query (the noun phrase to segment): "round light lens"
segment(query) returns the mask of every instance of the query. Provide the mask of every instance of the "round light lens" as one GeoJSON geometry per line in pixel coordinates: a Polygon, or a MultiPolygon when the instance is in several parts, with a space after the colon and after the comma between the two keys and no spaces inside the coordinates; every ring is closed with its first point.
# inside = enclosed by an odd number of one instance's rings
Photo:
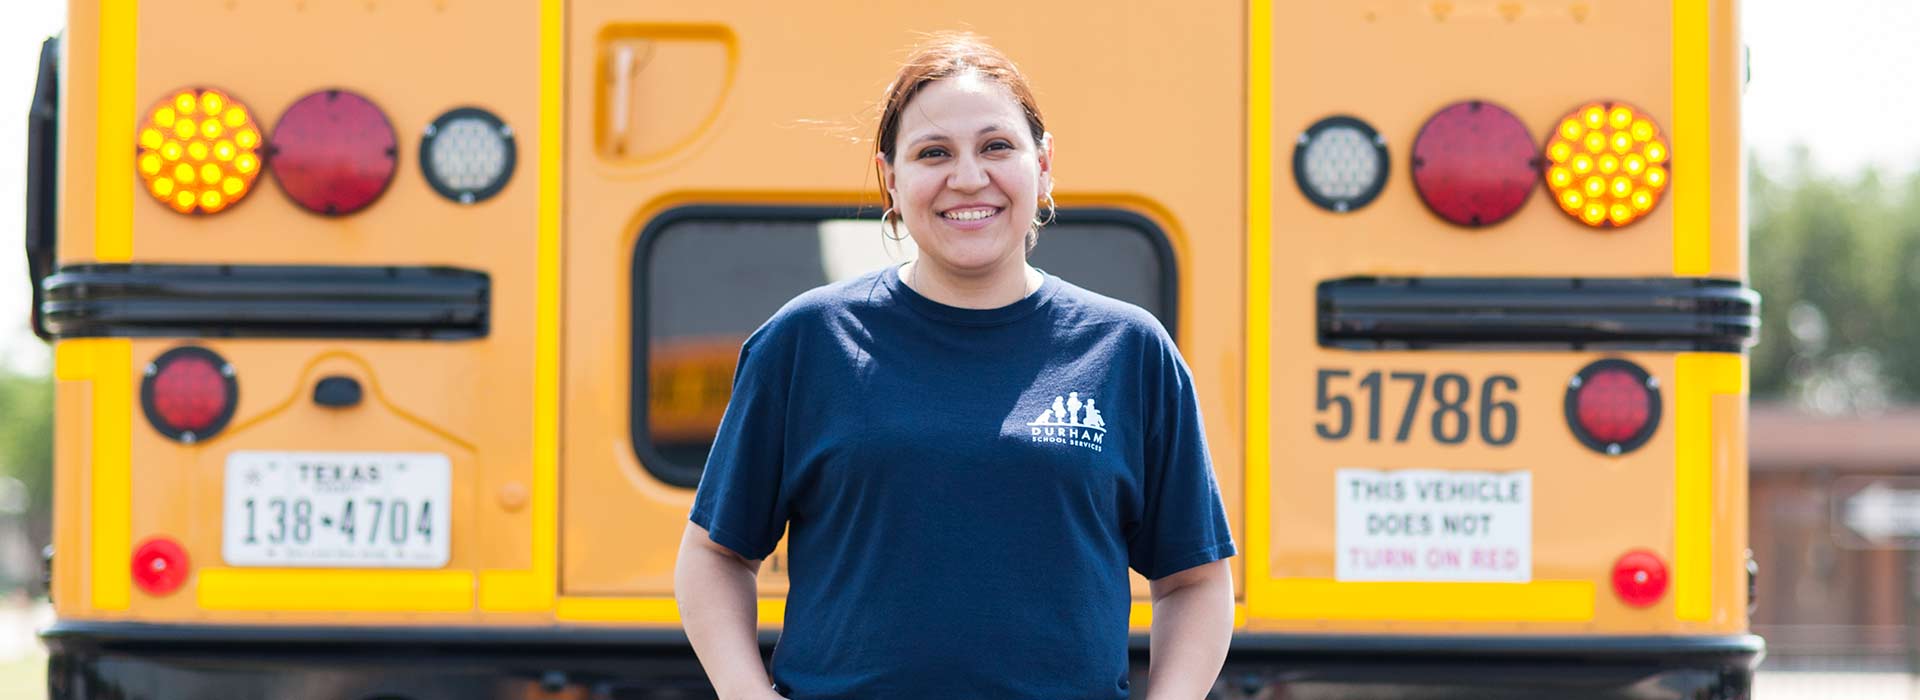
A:
{"type": "Polygon", "coordinates": [[[445,198],[464,204],[472,204],[490,198],[502,190],[511,178],[516,159],[513,131],[492,113],[476,108],[464,107],[449,111],[435,120],[423,133],[419,157],[425,178],[433,189],[445,198]]]}
{"type": "Polygon", "coordinates": [[[1384,188],[1390,168],[1390,158],[1384,140],[1373,127],[1355,118],[1344,116],[1332,116],[1316,122],[1297,138],[1293,162],[1295,180],[1304,195],[1315,204],[1327,210],[1344,213],[1363,207],[1372,201],[1384,188]]]}
{"type": "MultiPolygon", "coordinates": [[[[1524,205],[1535,183],[1542,175],[1542,159],[1523,123],[1509,111],[1491,103],[1477,100],[1452,104],[1432,116],[1422,128],[1413,145],[1412,166],[1415,185],[1424,203],[1437,215],[1454,224],[1469,227],[1489,226],[1509,218],[1524,205]]],[[[1583,175],[1593,167],[1591,157],[1582,153],[1572,157],[1574,173],[1583,175]]],[[[1563,152],[1578,153],[1583,149],[1569,148],[1563,152]]]]}
{"type": "Polygon", "coordinates": [[[1647,442],[1658,427],[1661,410],[1658,383],[1640,367],[1624,360],[1607,359],[1595,362],[1582,369],[1569,383],[1565,403],[1565,409],[1570,428],[1577,439],[1590,448],[1608,455],[1620,455],[1634,450],[1647,442]]]}
{"type": "MultiPolygon", "coordinates": [[[[312,212],[332,216],[348,215],[365,209],[384,193],[395,174],[397,159],[396,135],[386,115],[368,99],[353,92],[338,89],[314,92],[296,101],[278,121],[269,139],[273,153],[269,165],[284,192],[300,206],[312,212]]],[[[236,162],[236,170],[245,171],[252,164],[236,162]]],[[[234,136],[237,144],[246,142],[244,133],[234,136]]]]}
{"type": "Polygon", "coordinates": [[[158,596],[168,595],[178,590],[187,579],[191,566],[187,553],[181,545],[169,538],[157,537],[145,541],[136,548],[132,562],[131,576],[136,586],[149,595],[158,596]]]}
{"type": "Polygon", "coordinates": [[[1615,563],[1612,574],[1613,587],[1616,594],[1627,605],[1638,608],[1645,608],[1656,604],[1666,591],[1668,583],[1668,570],[1663,561],[1654,553],[1644,550],[1634,550],[1623,555],[1615,563]]]}
{"type": "Polygon", "coordinates": [[[209,88],[184,88],[157,102],[143,120],[135,138],[137,172],[154,198],[176,212],[191,214],[212,214],[230,207],[250,192],[258,171],[226,174],[212,164],[217,160],[230,160],[242,152],[248,158],[257,158],[255,142],[239,148],[223,137],[236,132],[258,134],[258,125],[253,122],[245,106],[223,92],[209,88]]]}
{"type": "Polygon", "coordinates": [[[1669,154],[1659,128],[1647,115],[1624,103],[1609,101],[1583,105],[1564,116],[1544,147],[1547,153],[1582,151],[1605,152],[1598,156],[1602,172],[1613,174],[1608,162],[1617,163],[1620,176],[1613,178],[1611,187],[1599,194],[1587,194],[1580,205],[1569,205],[1563,194],[1570,186],[1551,177],[1546,178],[1548,187],[1567,214],[1594,228],[1620,228],[1642,218],[1660,199],[1668,183],[1666,168],[1669,154]]]}
{"type": "Polygon", "coordinates": [[[183,346],[167,351],[147,367],[141,391],[142,404],[149,421],[157,431],[170,438],[190,444],[202,441],[218,433],[232,417],[237,399],[237,385],[232,368],[223,358],[209,350],[194,346],[183,346]]]}

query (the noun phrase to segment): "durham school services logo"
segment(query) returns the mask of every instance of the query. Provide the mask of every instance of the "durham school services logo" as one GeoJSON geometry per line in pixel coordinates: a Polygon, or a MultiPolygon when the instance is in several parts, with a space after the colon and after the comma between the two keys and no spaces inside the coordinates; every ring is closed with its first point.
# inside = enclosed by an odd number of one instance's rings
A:
{"type": "Polygon", "coordinates": [[[1051,406],[1042,411],[1036,419],[1029,423],[1032,442],[1066,444],[1090,449],[1096,452],[1101,451],[1105,432],[1105,422],[1100,410],[1096,408],[1094,399],[1088,398],[1083,402],[1078,392],[1070,392],[1066,397],[1056,396],[1053,400],[1051,406]]]}

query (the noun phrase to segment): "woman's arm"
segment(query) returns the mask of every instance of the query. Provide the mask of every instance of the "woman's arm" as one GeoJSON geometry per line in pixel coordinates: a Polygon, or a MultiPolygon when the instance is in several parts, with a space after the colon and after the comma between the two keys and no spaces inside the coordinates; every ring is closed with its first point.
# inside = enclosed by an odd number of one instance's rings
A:
{"type": "Polygon", "coordinates": [[[685,631],[698,658],[721,700],[784,700],[772,690],[757,640],[757,572],[762,560],[748,560],[711,540],[707,530],[689,521],[680,546],[675,567],[674,593],[685,631]]]}
{"type": "Polygon", "coordinates": [[[1147,700],[1196,700],[1206,697],[1219,675],[1231,640],[1234,617],[1232,580],[1228,560],[1222,559],[1150,581],[1153,609],[1150,648],[1147,700]]]}

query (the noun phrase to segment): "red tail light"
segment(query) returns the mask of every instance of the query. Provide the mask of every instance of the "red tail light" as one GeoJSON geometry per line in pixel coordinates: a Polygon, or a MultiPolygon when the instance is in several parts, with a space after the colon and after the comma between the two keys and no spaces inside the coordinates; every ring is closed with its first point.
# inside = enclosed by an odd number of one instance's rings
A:
{"type": "Polygon", "coordinates": [[[190,444],[204,440],[218,433],[232,417],[237,399],[237,385],[231,365],[212,351],[200,347],[184,346],[167,351],[147,367],[142,387],[142,403],[149,421],[157,431],[173,439],[190,444]]]}
{"type": "Polygon", "coordinates": [[[165,537],[156,537],[143,542],[135,551],[132,563],[132,578],[137,587],[148,594],[158,596],[168,595],[179,589],[187,579],[191,565],[185,550],[177,542],[165,537]]]}
{"type": "Polygon", "coordinates": [[[1639,366],[1623,360],[1609,359],[1595,362],[1582,369],[1569,383],[1565,401],[1566,416],[1574,436],[1590,448],[1609,455],[1620,455],[1638,448],[1651,438],[1659,424],[1661,409],[1658,382],[1639,366]]]}
{"type": "Polygon", "coordinates": [[[1613,587],[1617,596],[1628,605],[1642,608],[1654,605],[1665,594],[1668,583],[1668,573],[1666,565],[1657,555],[1645,550],[1635,550],[1622,555],[1615,563],[1612,574],[1613,587]]]}
{"type": "Polygon", "coordinates": [[[1540,160],[1535,143],[1520,120],[1505,109],[1484,101],[1467,101],[1448,106],[1426,121],[1412,147],[1412,169],[1415,186],[1426,205],[1438,216],[1457,225],[1475,227],[1491,225],[1509,217],[1524,205],[1540,175],[1540,160]]]}
{"type": "Polygon", "coordinates": [[[341,90],[326,90],[307,95],[292,105],[276,124],[270,138],[269,165],[284,192],[303,208],[325,215],[348,215],[362,210],[383,195],[395,173],[397,160],[396,135],[388,119],[375,104],[358,94],[341,90]]]}

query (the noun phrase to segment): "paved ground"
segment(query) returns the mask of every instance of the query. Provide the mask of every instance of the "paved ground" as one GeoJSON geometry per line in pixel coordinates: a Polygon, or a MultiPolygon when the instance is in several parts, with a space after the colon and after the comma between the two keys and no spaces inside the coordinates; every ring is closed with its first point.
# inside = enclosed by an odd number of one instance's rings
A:
{"type": "Polygon", "coordinates": [[[1920,700],[1920,687],[1914,676],[1902,673],[1790,672],[1763,672],[1756,679],[1754,700],[1920,700]]]}

